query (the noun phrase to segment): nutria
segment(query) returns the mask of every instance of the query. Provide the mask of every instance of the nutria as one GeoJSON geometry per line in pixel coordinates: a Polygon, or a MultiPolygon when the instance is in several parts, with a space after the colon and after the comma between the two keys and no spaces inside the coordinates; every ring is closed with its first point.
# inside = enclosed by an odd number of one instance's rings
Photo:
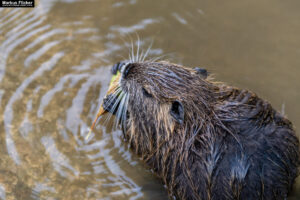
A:
{"type": "Polygon", "coordinates": [[[271,199],[286,199],[291,190],[298,172],[299,160],[299,143],[290,121],[281,114],[273,109],[270,103],[260,98],[253,92],[236,88],[212,81],[207,75],[207,71],[199,68],[193,69],[165,62],[138,62],[134,63],[118,63],[113,68],[114,80],[111,88],[104,100],[99,116],[107,111],[116,115],[123,130],[124,136],[134,151],[162,180],[167,187],[170,199],[205,200],[228,200],[239,199],[244,200],[271,199]]]}

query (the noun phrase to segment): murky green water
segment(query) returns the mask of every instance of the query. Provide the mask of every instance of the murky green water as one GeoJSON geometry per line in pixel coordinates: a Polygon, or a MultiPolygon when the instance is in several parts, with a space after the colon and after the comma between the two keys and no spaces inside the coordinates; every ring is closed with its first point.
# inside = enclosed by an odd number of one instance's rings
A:
{"type": "MultiPolygon", "coordinates": [[[[126,0],[122,1],[100,0],[56,0],[40,0],[35,9],[0,9],[0,199],[7,199],[129,199],[167,199],[167,194],[159,180],[145,168],[120,139],[120,131],[112,131],[101,125],[97,126],[95,134],[86,142],[85,137],[95,115],[101,99],[106,92],[109,82],[111,64],[128,57],[128,46],[132,40],[137,41],[137,34],[141,41],[141,46],[144,50],[154,41],[150,57],[167,54],[167,60],[193,67],[198,66],[205,67],[215,74],[217,79],[239,87],[251,89],[268,100],[279,110],[283,110],[296,127],[300,127],[300,36],[300,0],[274,0],[216,1],[192,0],[188,1],[174,0],[126,0]]],[[[300,179],[294,194],[290,199],[300,199],[300,179]]]]}

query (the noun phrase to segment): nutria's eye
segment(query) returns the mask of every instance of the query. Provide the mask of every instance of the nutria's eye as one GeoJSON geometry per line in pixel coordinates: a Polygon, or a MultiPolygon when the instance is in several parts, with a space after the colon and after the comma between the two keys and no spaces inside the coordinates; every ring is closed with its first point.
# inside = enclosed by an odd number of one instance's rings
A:
{"type": "Polygon", "coordinates": [[[142,88],[142,90],[143,94],[147,97],[153,97],[152,94],[151,94],[144,88],[142,88]]]}
{"type": "Polygon", "coordinates": [[[171,108],[170,113],[173,118],[179,123],[182,124],[184,121],[184,108],[181,102],[180,102],[176,100],[176,101],[173,102],[171,108]]]}
{"type": "Polygon", "coordinates": [[[134,66],[135,65],[129,64],[125,66],[124,65],[125,69],[121,71],[123,71],[123,76],[125,79],[128,75],[130,71],[134,66]]]}
{"type": "Polygon", "coordinates": [[[118,71],[120,71],[122,66],[127,63],[123,61],[122,61],[120,62],[119,62],[113,65],[112,70],[112,74],[115,75],[116,75],[118,71]]]}

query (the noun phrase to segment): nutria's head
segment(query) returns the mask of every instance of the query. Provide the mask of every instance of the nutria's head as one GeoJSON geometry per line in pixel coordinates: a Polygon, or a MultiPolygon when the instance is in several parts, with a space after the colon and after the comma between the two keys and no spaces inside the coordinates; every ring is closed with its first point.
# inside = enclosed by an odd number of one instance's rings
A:
{"type": "Polygon", "coordinates": [[[145,62],[141,63],[119,63],[114,66],[112,72],[116,76],[114,81],[115,86],[108,93],[104,99],[103,104],[103,109],[116,115],[120,121],[126,137],[137,152],[142,154],[148,152],[159,145],[161,141],[166,141],[178,134],[182,134],[188,128],[200,129],[204,124],[209,122],[214,100],[213,96],[214,86],[207,81],[199,69],[191,69],[178,65],[165,62],[145,62]]]}

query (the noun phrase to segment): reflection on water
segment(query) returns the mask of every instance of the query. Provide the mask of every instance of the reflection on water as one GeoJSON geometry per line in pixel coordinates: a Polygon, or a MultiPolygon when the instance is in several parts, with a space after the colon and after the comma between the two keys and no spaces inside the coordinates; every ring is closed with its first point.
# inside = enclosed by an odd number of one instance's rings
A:
{"type": "MultiPolygon", "coordinates": [[[[150,55],[154,57],[167,54],[170,61],[193,67],[198,66],[206,67],[216,75],[218,79],[245,88],[249,88],[270,101],[278,109],[283,110],[294,123],[296,127],[300,126],[299,113],[299,82],[297,76],[300,72],[300,47],[299,2],[295,0],[286,2],[277,0],[256,1],[227,1],[226,4],[215,1],[193,1],[184,2],[177,0],[156,1],[62,0],[39,0],[35,9],[22,9],[12,8],[0,9],[0,194],[0,199],[167,199],[167,194],[161,183],[130,151],[122,141],[120,131],[111,131],[108,126],[98,125],[94,133],[86,142],[85,137],[99,106],[99,100],[105,95],[110,79],[110,66],[120,60],[127,59],[131,41],[140,38],[141,47],[145,50],[154,41],[150,55]]],[[[295,194],[289,199],[297,199],[300,195],[300,182],[295,189],[295,194]]]]}

